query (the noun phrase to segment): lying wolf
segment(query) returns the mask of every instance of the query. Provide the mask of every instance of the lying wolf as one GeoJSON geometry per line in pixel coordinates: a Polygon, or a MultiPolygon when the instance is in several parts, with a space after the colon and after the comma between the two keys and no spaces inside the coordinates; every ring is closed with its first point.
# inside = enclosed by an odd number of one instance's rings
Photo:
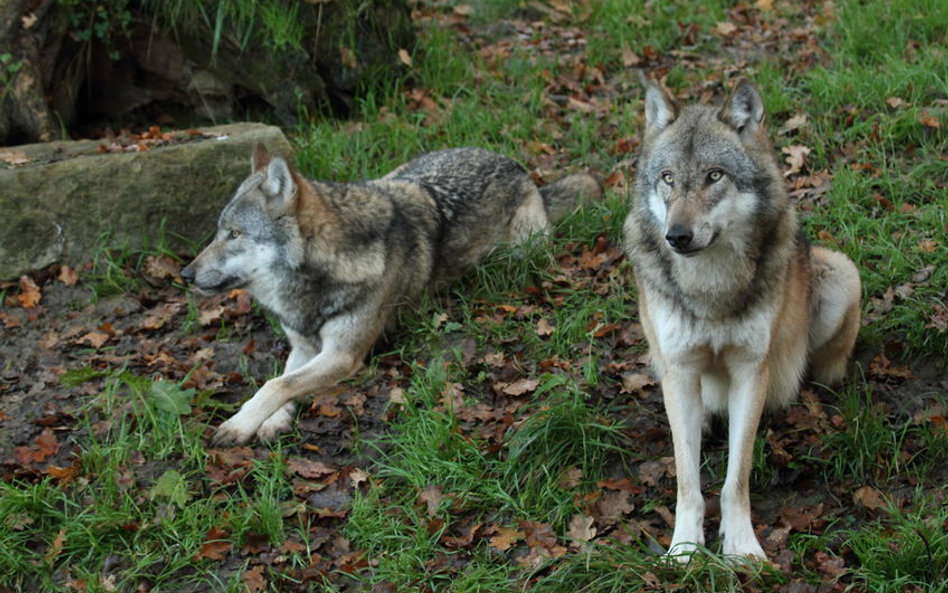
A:
{"type": "Polygon", "coordinates": [[[518,244],[572,210],[577,201],[600,197],[602,190],[597,180],[588,174],[573,174],[539,189],[520,165],[501,155],[475,148],[443,150],[420,156],[379,179],[353,183],[336,183],[304,179],[281,157],[271,157],[259,144],[252,154],[252,172],[220,215],[216,237],[180,275],[203,293],[213,294],[241,287],[277,316],[292,345],[283,375],[266,382],[236,414],[220,426],[214,438],[215,444],[244,443],[256,435],[265,441],[291,429],[297,399],[333,385],[355,372],[383,330],[394,321],[398,307],[410,302],[424,290],[451,281],[501,243],[518,244]]]}
{"type": "Polygon", "coordinates": [[[755,434],[763,408],[787,405],[796,395],[808,364],[814,379],[829,384],[842,378],[858,332],[860,311],[860,278],[854,263],[841,253],[809,245],[801,233],[764,125],[764,106],[758,89],[746,79],[737,84],[724,107],[691,106],[680,109],[659,84],[650,83],[645,96],[645,135],[634,190],[634,203],[624,226],[626,248],[632,261],[639,290],[639,313],[656,373],[660,377],[673,441],[678,484],[676,517],[670,555],[690,552],[703,543],[704,506],[699,475],[702,424],[705,411],[726,411],[729,417],[728,465],[721,495],[721,529],[724,553],[765,558],[751,523],[748,484],[755,434]]]}

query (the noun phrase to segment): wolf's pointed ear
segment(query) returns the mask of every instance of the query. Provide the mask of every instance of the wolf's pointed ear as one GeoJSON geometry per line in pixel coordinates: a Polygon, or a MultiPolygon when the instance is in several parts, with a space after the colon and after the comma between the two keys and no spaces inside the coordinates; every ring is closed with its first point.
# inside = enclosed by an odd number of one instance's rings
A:
{"type": "Polygon", "coordinates": [[[254,145],[251,157],[251,174],[255,173],[268,166],[271,160],[271,156],[262,143],[257,142],[254,145]]]}
{"type": "Polygon", "coordinates": [[[297,192],[296,184],[291,170],[285,159],[281,157],[274,157],[269,163],[266,170],[267,177],[260,186],[267,198],[267,208],[272,213],[278,215],[289,211],[297,192]]]}
{"type": "Polygon", "coordinates": [[[660,83],[654,80],[648,80],[645,98],[645,117],[646,135],[651,135],[662,130],[672,123],[678,117],[679,107],[660,83]]]}
{"type": "Polygon", "coordinates": [[[757,132],[764,123],[764,106],[762,97],[756,86],[748,79],[742,78],[735,86],[729,98],[719,114],[719,119],[731,126],[741,135],[747,132],[757,132]]]}

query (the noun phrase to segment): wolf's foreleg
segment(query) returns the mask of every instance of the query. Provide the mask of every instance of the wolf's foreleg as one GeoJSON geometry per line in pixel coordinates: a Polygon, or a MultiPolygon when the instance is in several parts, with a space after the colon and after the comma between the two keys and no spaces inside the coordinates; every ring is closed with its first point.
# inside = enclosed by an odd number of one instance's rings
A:
{"type": "Polygon", "coordinates": [[[266,382],[251,399],[247,401],[235,415],[221,425],[212,439],[212,444],[243,444],[251,439],[265,421],[286,404],[315,391],[333,386],[356,371],[361,365],[362,360],[382,328],[360,323],[362,319],[357,316],[348,316],[327,321],[320,333],[322,349],[318,354],[296,370],[266,382]]]}
{"type": "Polygon", "coordinates": [[[732,377],[730,390],[728,394],[728,460],[725,480],[721,493],[721,518],[720,531],[723,536],[723,553],[727,555],[749,556],[763,559],[767,559],[754,532],[751,516],[749,482],[756,432],[769,388],[769,365],[764,361],[742,361],[728,365],[732,377]]]}
{"type": "MultiPolygon", "coordinates": [[[[295,401],[290,401],[285,404],[264,421],[257,431],[258,438],[267,441],[272,440],[291,430],[297,405],[295,401]]],[[[284,376],[299,369],[316,356],[319,351],[310,341],[291,329],[284,326],[284,330],[288,337],[291,345],[291,350],[286,362],[283,374],[284,376]]]]}
{"type": "Polygon", "coordinates": [[[703,525],[705,506],[700,483],[700,454],[702,433],[703,407],[700,395],[700,380],[698,372],[685,365],[679,365],[669,360],[662,381],[664,402],[672,434],[676,471],[677,491],[674,532],[668,554],[682,561],[690,561],[690,554],[704,543],[703,525]]]}

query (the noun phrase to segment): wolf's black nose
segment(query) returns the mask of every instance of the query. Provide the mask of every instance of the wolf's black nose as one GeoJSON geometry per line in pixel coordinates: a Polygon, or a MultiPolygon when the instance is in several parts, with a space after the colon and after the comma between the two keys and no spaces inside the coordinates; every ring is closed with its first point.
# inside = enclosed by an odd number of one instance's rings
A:
{"type": "Polygon", "coordinates": [[[683,249],[688,247],[693,237],[693,233],[688,229],[680,225],[673,225],[668,231],[665,236],[666,239],[671,246],[676,249],[683,249]]]}
{"type": "Polygon", "coordinates": [[[195,273],[190,265],[183,269],[180,273],[181,279],[188,283],[193,283],[195,277],[195,273]]]}

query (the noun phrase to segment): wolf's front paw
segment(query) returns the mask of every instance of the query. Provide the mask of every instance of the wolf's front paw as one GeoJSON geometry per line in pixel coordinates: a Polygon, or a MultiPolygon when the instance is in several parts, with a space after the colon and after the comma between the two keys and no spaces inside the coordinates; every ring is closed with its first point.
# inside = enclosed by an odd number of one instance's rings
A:
{"type": "Polygon", "coordinates": [[[292,429],[294,418],[295,406],[292,402],[285,405],[270,416],[260,427],[256,433],[258,438],[262,441],[271,441],[288,432],[292,429]]]}
{"type": "Polygon", "coordinates": [[[689,562],[695,554],[699,553],[699,547],[697,543],[687,542],[675,543],[673,542],[665,556],[667,558],[672,559],[684,564],[689,562]]]}
{"type": "Polygon", "coordinates": [[[767,560],[766,555],[755,536],[752,534],[733,537],[725,534],[722,549],[724,555],[763,561],[767,560]]]}
{"type": "Polygon", "coordinates": [[[241,422],[239,416],[235,416],[220,425],[211,440],[212,446],[229,446],[246,444],[253,437],[256,427],[247,425],[241,422]]]}

